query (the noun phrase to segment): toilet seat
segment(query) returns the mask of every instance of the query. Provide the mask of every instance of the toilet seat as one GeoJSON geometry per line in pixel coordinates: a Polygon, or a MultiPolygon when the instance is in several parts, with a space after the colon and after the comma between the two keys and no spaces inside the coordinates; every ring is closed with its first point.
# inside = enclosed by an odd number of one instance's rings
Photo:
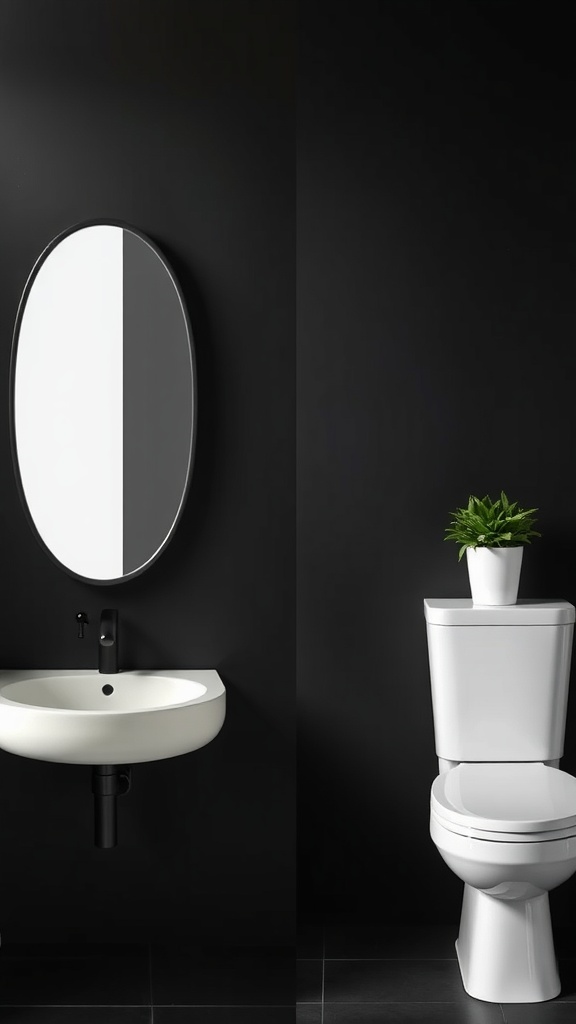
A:
{"type": "Polygon", "coordinates": [[[576,836],[576,779],[567,773],[539,762],[519,763],[494,763],[464,763],[441,774],[433,781],[431,793],[431,815],[439,824],[450,831],[473,838],[504,842],[539,842],[576,836]]]}
{"type": "Polygon", "coordinates": [[[504,832],[487,830],[459,824],[445,819],[431,810],[431,828],[433,823],[452,834],[464,836],[470,839],[486,841],[492,843],[523,843],[521,844],[549,843],[554,840],[565,840],[576,838],[576,825],[566,828],[538,832],[522,833],[504,832]]]}

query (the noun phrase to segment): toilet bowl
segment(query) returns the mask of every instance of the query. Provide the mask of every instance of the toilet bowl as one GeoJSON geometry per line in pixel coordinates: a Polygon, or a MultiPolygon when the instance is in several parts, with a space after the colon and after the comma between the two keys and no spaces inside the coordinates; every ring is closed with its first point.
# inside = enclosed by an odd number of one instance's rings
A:
{"type": "Polygon", "coordinates": [[[542,763],[509,763],[463,763],[440,774],[432,783],[430,834],[443,859],[465,885],[459,934],[456,946],[464,987],[471,996],[493,1002],[535,1002],[554,998],[561,991],[554,950],[548,898],[548,892],[569,878],[576,870],[576,778],[542,763]]]}
{"type": "Polygon", "coordinates": [[[424,599],[428,646],[435,745],[440,774],[433,782],[431,796],[431,835],[442,857],[465,884],[457,950],[464,987],[469,994],[488,1002],[536,1002],[553,998],[560,990],[551,929],[548,892],[576,872],[576,780],[556,767],[563,756],[572,649],[576,609],[569,601],[550,599],[521,599],[512,606],[480,606],[467,599],[424,599]]]}

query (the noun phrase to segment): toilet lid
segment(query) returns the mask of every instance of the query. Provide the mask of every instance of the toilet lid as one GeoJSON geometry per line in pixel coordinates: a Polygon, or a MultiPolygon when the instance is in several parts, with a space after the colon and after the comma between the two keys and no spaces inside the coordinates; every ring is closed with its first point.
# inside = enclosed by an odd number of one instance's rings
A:
{"type": "Polygon", "coordinates": [[[560,770],[538,763],[464,763],[441,774],[432,783],[431,807],[445,821],[489,831],[523,833],[550,831],[576,825],[576,778],[560,770]]]}

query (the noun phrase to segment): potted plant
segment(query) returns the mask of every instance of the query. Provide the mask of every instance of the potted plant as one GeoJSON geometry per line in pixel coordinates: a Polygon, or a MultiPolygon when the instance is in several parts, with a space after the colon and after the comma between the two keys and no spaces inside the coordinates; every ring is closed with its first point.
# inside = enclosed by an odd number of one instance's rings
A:
{"type": "Polygon", "coordinates": [[[454,513],[444,539],[456,541],[460,545],[459,562],[466,551],[473,604],[484,605],[509,605],[516,604],[524,544],[530,543],[530,538],[541,536],[534,528],[536,509],[520,509],[516,501],[510,503],[504,491],[494,503],[488,495],[481,499],[470,495],[467,507],[457,509],[454,513]]]}

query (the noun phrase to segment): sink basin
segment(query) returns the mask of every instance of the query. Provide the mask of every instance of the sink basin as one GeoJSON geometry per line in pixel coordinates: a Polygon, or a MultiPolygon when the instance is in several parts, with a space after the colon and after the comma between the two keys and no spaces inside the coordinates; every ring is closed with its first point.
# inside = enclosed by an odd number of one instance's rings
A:
{"type": "Polygon", "coordinates": [[[55,762],[98,765],[109,764],[130,764],[167,758],[193,751],[211,741],[221,729],[225,716],[225,688],[216,670],[129,671],[108,675],[93,670],[4,670],[0,672],[0,748],[25,757],[55,762]]]}

